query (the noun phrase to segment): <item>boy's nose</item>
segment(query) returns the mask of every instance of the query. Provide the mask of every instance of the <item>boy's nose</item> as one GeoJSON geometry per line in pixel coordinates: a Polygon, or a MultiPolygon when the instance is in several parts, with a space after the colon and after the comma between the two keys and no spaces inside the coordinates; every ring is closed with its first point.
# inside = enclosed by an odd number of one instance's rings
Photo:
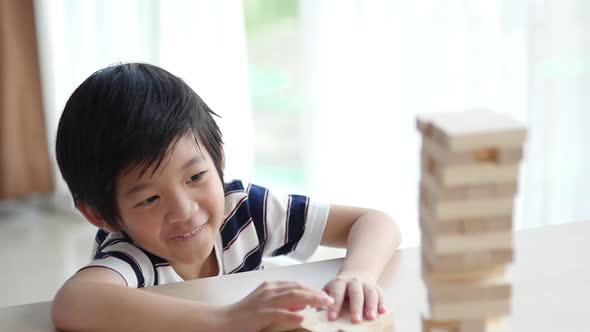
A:
{"type": "Polygon", "coordinates": [[[198,208],[197,202],[193,200],[185,194],[179,194],[172,199],[168,208],[167,219],[168,222],[183,222],[191,218],[198,208]]]}

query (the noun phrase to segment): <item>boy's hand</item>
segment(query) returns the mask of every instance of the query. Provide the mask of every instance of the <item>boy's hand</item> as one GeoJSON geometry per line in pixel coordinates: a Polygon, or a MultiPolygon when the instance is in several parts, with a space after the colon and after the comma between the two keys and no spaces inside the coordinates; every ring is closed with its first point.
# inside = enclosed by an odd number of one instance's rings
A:
{"type": "Polygon", "coordinates": [[[359,323],[363,320],[363,316],[370,321],[377,318],[379,314],[385,313],[386,309],[383,303],[383,292],[381,288],[373,278],[346,274],[339,274],[336,278],[330,281],[323,289],[334,299],[334,304],[329,307],[328,316],[329,321],[337,319],[340,314],[343,304],[347,299],[351,316],[352,323],[359,323]]]}
{"type": "Polygon", "coordinates": [[[226,311],[228,321],[230,322],[228,331],[240,331],[249,332],[260,331],[269,326],[278,324],[289,323],[297,324],[303,320],[303,316],[297,312],[308,306],[316,308],[320,308],[328,306],[334,303],[333,299],[321,290],[307,287],[295,282],[285,281],[274,281],[272,282],[264,282],[244,299],[236,303],[229,306],[226,311]]]}

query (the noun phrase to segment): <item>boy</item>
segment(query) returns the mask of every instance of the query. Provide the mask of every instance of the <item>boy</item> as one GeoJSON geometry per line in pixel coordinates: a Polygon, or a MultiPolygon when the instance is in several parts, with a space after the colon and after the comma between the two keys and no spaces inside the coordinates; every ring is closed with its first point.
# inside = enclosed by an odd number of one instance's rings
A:
{"type": "Polygon", "coordinates": [[[303,318],[296,311],[307,306],[328,307],[330,320],[338,317],[344,298],[348,298],[353,322],[374,318],[385,311],[381,291],[376,281],[400,241],[398,228],[388,215],[377,211],[341,206],[324,206],[299,195],[277,196],[265,188],[233,181],[224,185],[222,135],[213,118],[214,112],[179,78],[153,65],[129,63],[108,67],[93,74],[76,89],[66,104],[58,128],[56,154],[60,170],[72,194],[77,209],[99,229],[93,261],[68,280],[56,295],[52,309],[52,319],[59,329],[77,331],[164,331],[259,331],[275,323],[298,322],[303,318]],[[319,244],[348,248],[347,255],[337,276],[321,291],[290,282],[266,282],[241,301],[226,307],[177,299],[136,290],[141,287],[258,269],[263,256],[287,254],[302,259],[309,257],[319,244]]]}

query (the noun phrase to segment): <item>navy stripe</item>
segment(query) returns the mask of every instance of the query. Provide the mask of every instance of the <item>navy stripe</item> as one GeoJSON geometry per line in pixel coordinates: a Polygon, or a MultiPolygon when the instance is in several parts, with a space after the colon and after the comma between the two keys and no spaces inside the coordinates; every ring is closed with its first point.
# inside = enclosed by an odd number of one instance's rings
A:
{"type": "Polygon", "coordinates": [[[161,265],[164,264],[170,264],[167,260],[153,254],[141,248],[140,248],[143,253],[147,256],[152,264],[154,275],[154,285],[159,285],[158,273],[157,272],[156,267],[161,265]]]}
{"type": "Polygon", "coordinates": [[[225,184],[224,187],[225,196],[226,196],[234,192],[244,191],[244,188],[242,182],[238,180],[234,180],[234,181],[225,184]]]}
{"type": "Polygon", "coordinates": [[[244,200],[239,206],[235,212],[225,223],[222,227],[221,233],[223,248],[226,248],[231,241],[238,235],[240,229],[250,221],[250,216],[248,204],[248,200],[244,200]]]}
{"type": "Polygon", "coordinates": [[[261,265],[262,261],[262,254],[263,248],[259,246],[256,250],[247,255],[244,261],[243,266],[237,273],[243,272],[252,271],[259,269],[261,265]]]}
{"type": "MultiPolygon", "coordinates": [[[[109,246],[122,242],[124,242],[128,243],[125,239],[116,237],[117,238],[113,238],[102,243],[97,249],[97,250],[96,254],[98,254],[103,251],[103,250],[109,246]]],[[[95,259],[97,259],[97,258],[95,254],[95,259]]]]}
{"type": "Polygon", "coordinates": [[[234,238],[227,243],[224,247],[223,249],[224,251],[230,248],[231,246],[237,239],[240,235],[243,230],[252,222],[252,219],[249,219],[247,223],[246,223],[239,229],[234,238]]]}
{"type": "Polygon", "coordinates": [[[255,185],[251,185],[248,194],[249,205],[251,216],[254,222],[256,229],[260,246],[264,248],[266,241],[267,237],[266,226],[266,205],[268,193],[268,189],[255,185]]]}
{"type": "Polygon", "coordinates": [[[102,229],[99,229],[96,234],[95,241],[96,239],[97,245],[98,246],[100,246],[105,240],[108,236],[109,234],[110,233],[102,229]]]}
{"type": "Polygon", "coordinates": [[[308,199],[306,196],[296,195],[290,195],[287,217],[286,240],[286,244],[274,252],[272,256],[284,255],[292,252],[303,235],[305,228],[306,216],[308,203],[308,199]]]}
{"type": "Polygon", "coordinates": [[[220,227],[220,232],[223,233],[226,226],[229,222],[235,215],[239,209],[245,203],[243,202],[247,202],[247,196],[243,196],[232,209],[234,209],[226,216],[224,221],[220,227]]]}
{"type": "Polygon", "coordinates": [[[133,270],[136,275],[138,283],[138,288],[141,288],[145,286],[145,280],[142,273],[141,268],[135,259],[129,255],[123,252],[115,251],[109,252],[102,252],[98,253],[94,258],[99,259],[105,258],[110,256],[121,260],[127,263],[133,270]]]}
{"type": "Polygon", "coordinates": [[[254,269],[260,265],[261,260],[258,258],[262,250],[260,246],[257,246],[248,253],[247,253],[242,262],[242,264],[233,270],[229,272],[230,274],[242,272],[250,271],[254,269]]]}

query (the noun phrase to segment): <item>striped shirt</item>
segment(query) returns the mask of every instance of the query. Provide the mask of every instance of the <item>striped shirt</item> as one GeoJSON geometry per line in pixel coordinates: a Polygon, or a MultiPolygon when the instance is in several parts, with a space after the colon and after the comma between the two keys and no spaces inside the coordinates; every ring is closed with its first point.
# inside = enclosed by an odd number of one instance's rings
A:
{"type": "MultiPolygon", "coordinates": [[[[244,185],[241,181],[235,180],[225,185],[224,220],[216,237],[214,248],[220,274],[229,274],[261,269],[263,257],[285,255],[300,261],[308,259],[319,245],[323,234],[330,206],[311,201],[308,197],[299,195],[278,195],[267,189],[253,184],[244,185]]],[[[136,288],[183,281],[166,260],[136,246],[130,238],[124,234],[110,233],[100,229],[97,233],[93,259],[85,268],[98,266],[108,268],[120,274],[130,287],[136,288]]]]}

